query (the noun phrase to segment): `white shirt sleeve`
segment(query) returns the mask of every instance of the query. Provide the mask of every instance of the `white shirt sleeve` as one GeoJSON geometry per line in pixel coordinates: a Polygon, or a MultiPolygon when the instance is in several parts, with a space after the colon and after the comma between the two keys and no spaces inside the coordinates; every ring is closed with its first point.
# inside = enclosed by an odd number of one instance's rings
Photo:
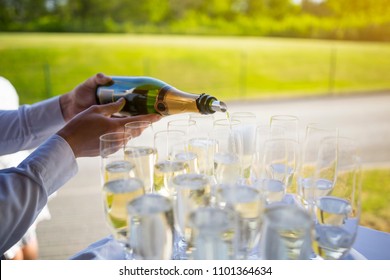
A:
{"type": "Polygon", "coordinates": [[[27,149],[35,148],[60,129],[65,124],[60,107],[59,96],[31,105],[21,105],[18,110],[0,110],[0,155],[8,154],[27,149]]]}
{"type": "Polygon", "coordinates": [[[72,150],[66,141],[58,135],[54,135],[41,145],[16,167],[0,170],[0,256],[22,237],[47,202],[49,195],[56,191],[73,176],[77,173],[77,163],[72,150]]]}

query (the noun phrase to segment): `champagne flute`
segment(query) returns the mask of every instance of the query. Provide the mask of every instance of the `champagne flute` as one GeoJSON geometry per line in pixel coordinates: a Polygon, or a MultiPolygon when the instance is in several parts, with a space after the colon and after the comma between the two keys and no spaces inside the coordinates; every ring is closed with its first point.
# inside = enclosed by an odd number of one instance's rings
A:
{"type": "Polygon", "coordinates": [[[216,151],[216,140],[208,137],[196,137],[194,138],[190,138],[188,144],[188,150],[196,155],[197,159],[198,173],[204,174],[213,178],[214,174],[214,155],[216,151]]]}
{"type": "Polygon", "coordinates": [[[107,224],[109,227],[115,239],[127,249],[128,249],[127,238],[128,229],[127,224],[127,203],[136,198],[144,194],[144,187],[142,181],[136,178],[128,178],[126,179],[121,179],[109,181],[104,184],[102,192],[103,194],[104,210],[107,224]]]}
{"type": "Polygon", "coordinates": [[[122,132],[115,132],[111,133],[108,133],[100,136],[100,143],[101,179],[102,185],[106,182],[119,179],[126,179],[133,175],[134,168],[134,164],[125,159],[124,152],[124,148],[126,144],[130,139],[130,135],[126,134],[122,132]]]}
{"type": "MultiPolygon", "coordinates": [[[[311,123],[306,126],[306,133],[302,145],[301,154],[297,170],[297,184],[298,188],[297,193],[301,202],[304,206],[308,206],[310,198],[309,199],[311,183],[313,183],[318,157],[318,153],[321,141],[325,138],[330,137],[338,137],[338,129],[318,123],[311,123]]],[[[335,174],[336,152],[337,141],[332,142],[328,142],[327,157],[323,157],[321,164],[323,169],[328,170],[328,174],[318,182],[322,183],[322,189],[332,189],[334,178],[330,178],[335,174]],[[332,148],[328,145],[334,145],[332,148]],[[329,173],[332,169],[333,173],[329,173]]]]}
{"type": "Polygon", "coordinates": [[[182,161],[176,161],[172,159],[172,151],[175,146],[181,143],[185,142],[185,134],[183,131],[175,130],[164,130],[154,133],[154,147],[156,150],[156,162],[154,166],[154,190],[159,193],[171,197],[176,195],[176,190],[172,188],[169,183],[172,178],[177,175],[187,173],[187,168],[186,162],[182,161]]]}
{"type": "Polygon", "coordinates": [[[242,259],[248,259],[251,252],[259,241],[261,230],[263,211],[264,213],[265,204],[264,200],[259,190],[251,186],[238,184],[231,186],[227,186],[219,185],[217,192],[218,200],[220,207],[233,209],[235,211],[239,214],[239,218],[237,224],[238,239],[237,258],[242,259]]]}
{"type": "Polygon", "coordinates": [[[224,118],[220,119],[218,119],[214,121],[213,125],[213,129],[224,128],[229,128],[230,130],[234,127],[242,123],[240,122],[242,121],[235,119],[237,120],[235,120],[224,118]]]}
{"type": "Polygon", "coordinates": [[[244,180],[248,183],[250,182],[252,177],[253,173],[252,167],[254,159],[256,144],[256,128],[257,118],[255,114],[251,112],[233,112],[231,115],[231,121],[237,120],[241,122],[239,126],[232,128],[238,131],[238,133],[242,134],[243,145],[242,164],[242,176],[244,180]]]}
{"type": "Polygon", "coordinates": [[[266,195],[266,199],[268,203],[279,202],[284,199],[287,192],[291,193],[292,192],[287,190],[291,183],[296,168],[297,156],[297,143],[293,140],[285,138],[281,138],[277,139],[271,139],[265,142],[264,146],[263,169],[263,174],[262,187],[266,195]]]}
{"type": "Polygon", "coordinates": [[[213,127],[214,119],[214,115],[212,114],[207,115],[194,113],[190,113],[192,114],[189,114],[189,120],[195,121],[196,127],[197,127],[197,131],[196,135],[190,135],[189,134],[190,138],[194,138],[194,136],[202,138],[205,137],[207,138],[210,131],[212,131],[213,127]]]}
{"type": "Polygon", "coordinates": [[[270,260],[305,260],[310,259],[312,253],[312,249],[311,245],[312,241],[312,234],[313,222],[311,216],[302,208],[296,206],[296,205],[276,203],[268,206],[264,213],[263,224],[260,243],[260,253],[261,259],[270,260]]]}
{"type": "Polygon", "coordinates": [[[278,135],[281,128],[284,130],[284,138],[290,139],[295,141],[299,143],[299,118],[293,115],[274,115],[270,117],[270,121],[271,135],[277,134],[278,135]]]}
{"type": "Polygon", "coordinates": [[[201,174],[189,173],[175,176],[171,182],[173,188],[177,190],[177,194],[175,202],[175,219],[176,229],[180,236],[180,240],[178,245],[181,252],[183,247],[187,250],[187,255],[191,255],[192,248],[187,246],[187,242],[189,241],[190,234],[189,219],[190,213],[196,210],[197,208],[209,205],[210,193],[210,184],[208,176],[201,174]]]}
{"type": "MultiPolygon", "coordinates": [[[[282,138],[291,140],[296,142],[294,149],[288,148],[291,150],[298,156],[298,150],[300,141],[299,132],[299,117],[292,115],[273,115],[270,119],[270,131],[272,139],[277,139],[282,138]]],[[[290,176],[291,180],[287,182],[286,187],[288,193],[284,195],[284,199],[286,203],[298,203],[296,196],[296,184],[293,184],[292,180],[293,176],[290,176]]],[[[292,175],[295,173],[296,166],[294,164],[294,172],[292,175]]]]}
{"type": "Polygon", "coordinates": [[[271,134],[271,128],[269,124],[258,123],[256,126],[256,134],[255,153],[253,170],[254,172],[254,182],[259,181],[261,178],[264,166],[263,167],[263,162],[265,145],[266,141],[276,138],[284,138],[284,128],[280,127],[274,125],[271,134]]]}
{"type": "Polygon", "coordinates": [[[135,259],[150,260],[168,260],[172,258],[173,247],[174,223],[174,218],[172,201],[167,197],[154,193],[147,193],[129,202],[127,206],[128,216],[129,233],[128,237],[130,246],[135,259]]]}
{"type": "Polygon", "coordinates": [[[214,140],[216,144],[216,148],[214,156],[214,174],[217,184],[234,184],[241,178],[242,160],[242,135],[232,130],[230,126],[222,126],[214,129],[210,134],[210,139],[214,140]]]}
{"type": "Polygon", "coordinates": [[[186,171],[189,173],[199,173],[198,158],[197,153],[196,153],[190,149],[188,141],[184,140],[184,141],[179,142],[172,146],[171,149],[170,156],[170,160],[173,162],[182,162],[185,166],[186,171]]]}
{"type": "Polygon", "coordinates": [[[260,123],[256,125],[256,132],[255,153],[253,167],[252,166],[254,173],[254,183],[258,183],[258,182],[261,178],[264,166],[263,165],[264,152],[264,148],[266,141],[271,139],[271,132],[270,125],[268,124],[260,124],[260,123]]]}
{"type": "Polygon", "coordinates": [[[213,176],[214,161],[213,161],[216,145],[215,141],[209,138],[209,133],[213,130],[214,124],[214,116],[210,115],[194,114],[194,113],[189,115],[190,120],[195,121],[196,126],[197,128],[196,133],[188,135],[188,146],[189,150],[197,155],[198,167],[198,172],[206,175],[212,178],[213,176]]]}
{"type": "MultiPolygon", "coordinates": [[[[361,165],[356,142],[352,139],[345,137],[330,137],[323,140],[320,145],[318,164],[321,166],[322,158],[326,158],[328,153],[337,154],[337,172],[335,181],[331,190],[324,192],[321,188],[320,191],[317,183],[312,184],[314,193],[315,229],[314,252],[323,259],[340,259],[346,256],[352,247],[357,235],[361,211],[361,165]]],[[[316,168],[315,181],[322,179],[323,175],[321,168],[316,168]]]]}
{"type": "Polygon", "coordinates": [[[169,131],[173,130],[178,131],[183,131],[185,134],[185,140],[186,140],[192,135],[197,135],[198,131],[198,127],[196,125],[196,121],[188,118],[184,119],[178,119],[172,120],[167,123],[167,130],[169,131]]]}
{"type": "Polygon", "coordinates": [[[191,258],[197,260],[230,260],[236,258],[237,244],[237,222],[238,218],[236,212],[228,208],[223,209],[209,206],[198,208],[190,214],[189,220],[190,232],[189,246],[193,248],[191,258]]]}
{"type": "Polygon", "coordinates": [[[143,180],[145,188],[145,192],[148,193],[153,191],[153,172],[156,154],[156,150],[154,148],[153,141],[154,133],[151,121],[134,121],[129,123],[125,124],[125,133],[130,135],[131,139],[127,144],[125,148],[125,158],[136,167],[134,169],[135,176],[143,180]]]}

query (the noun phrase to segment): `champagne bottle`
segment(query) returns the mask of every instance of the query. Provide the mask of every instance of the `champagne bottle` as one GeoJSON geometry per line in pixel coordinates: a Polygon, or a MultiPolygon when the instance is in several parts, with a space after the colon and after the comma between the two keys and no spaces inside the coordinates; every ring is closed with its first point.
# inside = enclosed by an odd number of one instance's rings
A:
{"type": "Polygon", "coordinates": [[[214,97],[206,94],[194,94],[185,92],[177,89],[160,80],[150,77],[137,77],[116,76],[112,77],[113,82],[107,85],[97,87],[96,95],[98,104],[104,104],[116,101],[122,97],[126,98],[126,103],[120,114],[127,115],[141,115],[145,114],[156,113],[164,116],[189,112],[197,112],[203,114],[212,114],[217,111],[222,112],[226,112],[227,108],[225,104],[214,97]]]}

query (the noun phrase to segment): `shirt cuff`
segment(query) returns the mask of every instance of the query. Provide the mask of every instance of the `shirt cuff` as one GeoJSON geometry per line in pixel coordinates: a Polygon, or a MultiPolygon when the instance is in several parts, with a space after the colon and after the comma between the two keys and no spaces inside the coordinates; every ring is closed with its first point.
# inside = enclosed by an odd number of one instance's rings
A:
{"type": "Polygon", "coordinates": [[[49,128],[53,134],[66,123],[63,117],[59,99],[59,95],[46,100],[36,103],[32,105],[27,105],[28,111],[27,109],[28,117],[26,120],[30,128],[32,133],[38,137],[44,136],[48,134],[49,128]]]}
{"type": "Polygon", "coordinates": [[[56,134],[55,134],[41,145],[33,152],[30,155],[27,159],[23,161],[19,167],[30,170],[43,185],[49,195],[56,191],[78,172],[77,162],[72,150],[68,143],[63,138],[56,134]]]}

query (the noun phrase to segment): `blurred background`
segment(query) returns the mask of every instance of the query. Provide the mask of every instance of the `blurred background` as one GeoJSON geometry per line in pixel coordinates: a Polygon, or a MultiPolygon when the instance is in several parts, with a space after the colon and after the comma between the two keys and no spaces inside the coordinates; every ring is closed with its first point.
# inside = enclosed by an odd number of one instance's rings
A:
{"type": "MultiPolygon", "coordinates": [[[[29,104],[67,92],[90,76],[100,72],[110,75],[144,75],[156,77],[182,90],[197,93],[207,92],[234,106],[244,101],[255,104],[274,104],[270,112],[293,101],[297,109],[307,99],[356,98],[364,96],[388,96],[390,92],[390,0],[141,0],[0,0],[0,75],[8,79],[18,91],[20,104],[29,104]]],[[[99,180],[99,160],[95,159],[80,159],[80,171],[76,178],[59,191],[58,195],[49,202],[52,219],[39,223],[37,231],[40,244],[40,259],[66,259],[92,242],[108,234],[102,214],[99,180]]],[[[384,152],[379,164],[375,159],[366,166],[364,184],[365,197],[362,224],[380,230],[390,232],[390,159],[384,152]]],[[[386,114],[380,129],[381,135],[372,135],[371,146],[376,146],[375,138],[389,139],[390,121],[386,114]]],[[[327,108],[328,116],[332,116],[332,110],[327,108]]],[[[372,114],[379,113],[372,107],[372,114]]]]}

